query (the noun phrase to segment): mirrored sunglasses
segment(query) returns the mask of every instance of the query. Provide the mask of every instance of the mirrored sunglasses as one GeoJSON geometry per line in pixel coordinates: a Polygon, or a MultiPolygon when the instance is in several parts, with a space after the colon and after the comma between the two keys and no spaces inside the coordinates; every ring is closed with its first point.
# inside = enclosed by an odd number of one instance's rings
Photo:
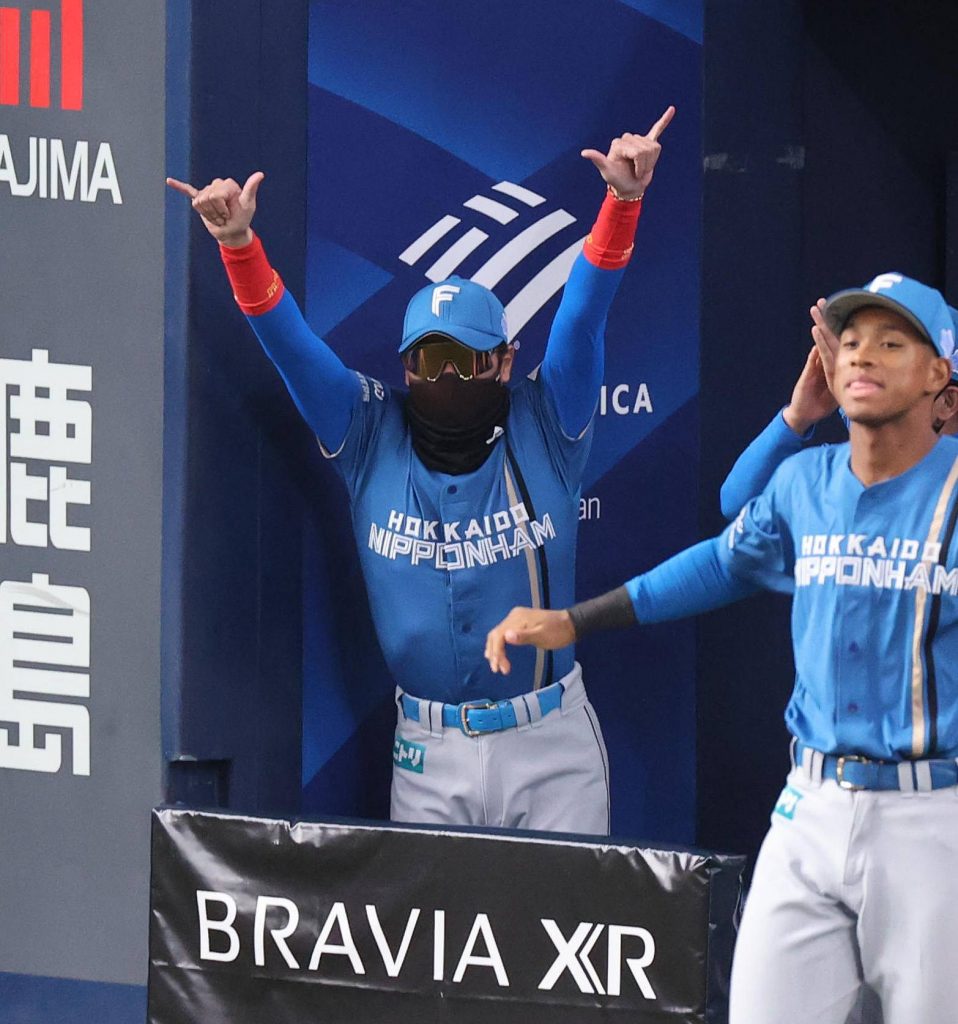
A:
{"type": "Polygon", "coordinates": [[[435,337],[417,345],[402,355],[403,364],[408,371],[431,382],[436,381],[443,373],[447,364],[451,364],[454,370],[462,380],[469,380],[491,371],[497,364],[497,350],[487,351],[479,351],[468,347],[450,338],[435,337]]]}

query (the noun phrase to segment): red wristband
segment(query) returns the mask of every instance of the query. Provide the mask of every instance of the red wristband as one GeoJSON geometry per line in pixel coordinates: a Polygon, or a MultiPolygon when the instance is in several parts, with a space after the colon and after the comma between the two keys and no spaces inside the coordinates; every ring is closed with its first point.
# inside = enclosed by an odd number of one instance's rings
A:
{"type": "Polygon", "coordinates": [[[627,265],[632,254],[635,233],[642,206],[642,201],[617,200],[608,192],[591,231],[585,242],[583,252],[589,262],[602,269],[619,269],[627,265]]]}
{"type": "Polygon", "coordinates": [[[271,310],[279,303],[285,292],[283,283],[277,272],[270,266],[260,239],[254,234],[252,243],[242,247],[220,246],[220,254],[228,275],[235,299],[240,308],[246,315],[253,316],[261,315],[271,310]]]}

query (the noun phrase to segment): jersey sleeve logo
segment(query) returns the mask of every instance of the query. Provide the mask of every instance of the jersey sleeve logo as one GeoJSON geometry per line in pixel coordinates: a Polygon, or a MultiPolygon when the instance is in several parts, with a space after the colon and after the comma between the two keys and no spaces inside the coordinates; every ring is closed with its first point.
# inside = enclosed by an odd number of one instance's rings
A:
{"type": "Polygon", "coordinates": [[[741,510],[736,518],[729,528],[727,534],[727,542],[729,550],[734,550],[737,540],[744,534],[745,524],[745,520],[749,506],[745,505],[741,510]]]}
{"type": "Polygon", "coordinates": [[[377,380],[369,378],[362,374],[357,372],[357,376],[360,382],[363,403],[369,403],[373,397],[382,403],[385,399],[385,389],[383,384],[377,380]]]}

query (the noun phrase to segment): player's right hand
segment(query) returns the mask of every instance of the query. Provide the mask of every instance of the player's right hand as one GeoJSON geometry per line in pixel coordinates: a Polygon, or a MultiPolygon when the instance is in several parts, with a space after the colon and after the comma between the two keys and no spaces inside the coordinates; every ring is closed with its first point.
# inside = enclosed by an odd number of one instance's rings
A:
{"type": "Polygon", "coordinates": [[[208,231],[220,244],[232,247],[239,247],[249,244],[253,239],[250,225],[256,210],[256,197],[259,186],[265,176],[263,172],[257,171],[250,175],[242,187],[233,179],[215,179],[203,189],[197,189],[191,184],[167,177],[166,185],[190,198],[194,209],[199,213],[208,231]]]}
{"type": "Polygon", "coordinates": [[[812,346],[801,374],[794,387],[790,402],[783,412],[784,419],[790,428],[801,437],[813,426],[835,410],[838,404],[830,390],[825,374],[820,351],[816,346],[812,346]]]}
{"type": "Polygon", "coordinates": [[[551,650],[567,646],[575,641],[575,628],[567,610],[534,609],[526,607],[516,607],[496,626],[488,632],[484,654],[493,672],[508,674],[512,668],[506,653],[506,644],[521,645],[533,645],[539,648],[551,650]]]}
{"type": "Polygon", "coordinates": [[[811,330],[812,339],[820,354],[823,370],[829,389],[833,391],[833,381],[835,362],[839,347],[839,339],[828,325],[824,315],[826,303],[825,298],[820,298],[810,309],[810,313],[813,323],[811,330]]]}

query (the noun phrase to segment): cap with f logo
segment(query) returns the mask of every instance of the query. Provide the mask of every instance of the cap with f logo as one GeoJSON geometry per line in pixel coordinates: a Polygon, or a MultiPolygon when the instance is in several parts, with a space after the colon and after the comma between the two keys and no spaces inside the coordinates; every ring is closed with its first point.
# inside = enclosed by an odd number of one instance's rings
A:
{"type": "Polygon", "coordinates": [[[404,352],[428,335],[433,334],[449,337],[475,350],[490,351],[508,340],[504,310],[502,304],[490,290],[474,282],[456,276],[447,280],[427,286],[415,294],[409,303],[405,315],[403,337],[399,352],[404,352]]]}
{"type": "Polygon", "coordinates": [[[861,289],[849,289],[835,293],[826,301],[825,316],[832,330],[839,333],[852,314],[862,308],[876,306],[892,310],[903,317],[943,356],[950,358],[954,356],[956,323],[952,311],[939,291],[896,272],[889,272],[878,275],[861,289]]]}

